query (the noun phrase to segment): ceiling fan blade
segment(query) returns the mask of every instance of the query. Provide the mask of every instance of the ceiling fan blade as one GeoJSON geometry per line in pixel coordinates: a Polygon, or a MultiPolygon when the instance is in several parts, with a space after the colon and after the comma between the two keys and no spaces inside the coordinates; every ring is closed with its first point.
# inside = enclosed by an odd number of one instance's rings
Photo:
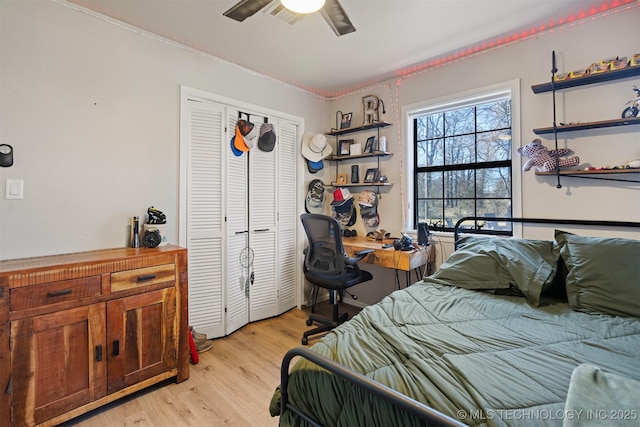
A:
{"type": "Polygon", "coordinates": [[[223,15],[240,22],[244,21],[246,18],[250,17],[260,10],[273,1],[274,0],[242,0],[223,13],[223,15]]]}
{"type": "Polygon", "coordinates": [[[337,36],[341,36],[356,31],[356,30],[346,13],[340,4],[338,0],[326,0],[325,4],[320,11],[322,15],[337,36]]]}

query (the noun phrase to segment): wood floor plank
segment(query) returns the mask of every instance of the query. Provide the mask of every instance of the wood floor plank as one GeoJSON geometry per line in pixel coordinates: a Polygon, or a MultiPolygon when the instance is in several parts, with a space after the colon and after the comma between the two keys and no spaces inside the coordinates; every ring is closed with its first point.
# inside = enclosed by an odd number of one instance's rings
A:
{"type": "MultiPolygon", "coordinates": [[[[179,384],[169,380],[64,423],[63,427],[127,427],[188,426],[192,427],[209,426],[234,426],[274,427],[278,425],[278,418],[272,418],[268,411],[271,397],[280,380],[280,365],[285,353],[290,349],[301,345],[302,332],[310,328],[305,323],[309,310],[292,309],[282,315],[246,325],[229,336],[213,340],[213,348],[199,355],[199,364],[191,365],[190,379],[179,384]]],[[[319,304],[317,312],[321,315],[330,315],[332,307],[328,304],[319,304]]],[[[343,305],[343,309],[352,315],[358,311],[356,307],[343,305]]],[[[311,339],[309,345],[313,344],[317,339],[311,339]]]]}

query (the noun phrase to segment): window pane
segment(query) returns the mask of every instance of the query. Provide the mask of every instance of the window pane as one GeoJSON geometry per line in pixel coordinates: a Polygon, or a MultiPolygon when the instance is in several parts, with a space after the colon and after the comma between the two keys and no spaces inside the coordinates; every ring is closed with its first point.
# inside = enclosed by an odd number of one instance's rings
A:
{"type": "Polygon", "coordinates": [[[445,227],[450,227],[451,229],[460,218],[467,216],[475,216],[475,201],[467,199],[444,199],[445,207],[445,227]]]}
{"type": "Polygon", "coordinates": [[[445,139],[446,151],[446,164],[451,165],[475,163],[475,139],[474,135],[466,135],[457,137],[449,138],[445,139]]]}
{"type": "Polygon", "coordinates": [[[427,116],[426,123],[426,132],[425,139],[431,139],[442,138],[444,135],[444,113],[438,113],[427,116]]]}
{"type": "MultiPolygon", "coordinates": [[[[500,199],[496,199],[492,200],[478,200],[478,216],[495,217],[506,217],[510,218],[512,216],[510,200],[500,199]]],[[[489,230],[512,231],[512,224],[507,222],[487,220],[482,229],[489,230]]]]}
{"type": "Polygon", "coordinates": [[[442,226],[444,218],[443,217],[443,203],[442,199],[437,200],[431,199],[426,201],[425,200],[426,212],[422,217],[421,216],[422,220],[418,222],[426,222],[434,226],[442,226]]]}
{"type": "Polygon", "coordinates": [[[477,205],[477,210],[478,216],[505,217],[511,217],[511,203],[510,199],[479,199],[477,205]]]}
{"type": "Polygon", "coordinates": [[[444,194],[445,198],[473,198],[475,191],[475,177],[474,179],[475,171],[473,170],[457,170],[455,171],[446,171],[444,174],[444,194]]]}
{"type": "Polygon", "coordinates": [[[484,104],[482,104],[477,106],[477,131],[479,132],[496,129],[507,128],[511,128],[511,104],[510,100],[503,100],[484,104]]]}
{"type": "Polygon", "coordinates": [[[422,141],[426,139],[427,137],[427,116],[421,116],[416,119],[416,134],[415,136],[417,140],[422,141]]]}
{"type": "Polygon", "coordinates": [[[443,193],[443,172],[428,172],[426,173],[417,173],[417,198],[441,198],[443,193]]]}
{"type": "Polygon", "coordinates": [[[441,139],[436,139],[418,143],[417,162],[418,167],[423,167],[443,165],[444,163],[444,141],[441,139]]]}
{"type": "Polygon", "coordinates": [[[505,167],[501,168],[497,168],[479,169],[476,171],[477,177],[476,189],[478,198],[511,198],[511,168],[505,167]]]}
{"type": "Polygon", "coordinates": [[[475,115],[473,106],[451,111],[445,113],[445,136],[449,136],[473,133],[475,130],[475,115]]]}
{"type": "Polygon", "coordinates": [[[506,135],[504,131],[493,131],[478,134],[477,150],[478,154],[477,162],[488,162],[506,160],[511,160],[511,142],[510,135],[506,135]]]}

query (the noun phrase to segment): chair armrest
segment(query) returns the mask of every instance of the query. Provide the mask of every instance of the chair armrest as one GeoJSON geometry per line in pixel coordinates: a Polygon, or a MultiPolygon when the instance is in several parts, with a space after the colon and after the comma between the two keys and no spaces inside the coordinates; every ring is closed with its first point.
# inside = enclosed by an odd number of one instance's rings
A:
{"type": "Polygon", "coordinates": [[[374,252],[374,250],[372,249],[365,249],[363,250],[362,250],[354,252],[354,253],[356,256],[365,255],[374,252]]]}
{"type": "Polygon", "coordinates": [[[360,261],[367,255],[374,252],[374,250],[372,249],[365,249],[358,251],[354,252],[355,257],[350,257],[346,255],[345,256],[345,263],[350,266],[352,266],[356,264],[360,261]]]}

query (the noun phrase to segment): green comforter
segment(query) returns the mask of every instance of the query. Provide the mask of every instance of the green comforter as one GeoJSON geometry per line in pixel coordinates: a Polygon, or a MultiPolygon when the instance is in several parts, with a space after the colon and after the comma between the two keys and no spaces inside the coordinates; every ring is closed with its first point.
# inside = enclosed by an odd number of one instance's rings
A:
{"type": "MultiPolygon", "coordinates": [[[[559,303],[533,308],[521,297],[498,296],[482,292],[424,282],[419,282],[406,289],[394,292],[376,305],[367,307],[350,321],[335,329],[313,346],[313,350],[395,389],[466,424],[494,426],[511,425],[562,425],[564,418],[578,416],[564,411],[572,371],[581,363],[589,363],[611,373],[640,380],[640,319],[574,312],[565,304],[559,303]]],[[[395,426],[420,424],[417,420],[304,360],[299,360],[293,367],[289,384],[290,402],[326,426],[395,426]]],[[[294,414],[287,412],[280,418],[280,426],[305,425],[294,414]]],[[[277,392],[272,407],[277,408],[277,392]]]]}

